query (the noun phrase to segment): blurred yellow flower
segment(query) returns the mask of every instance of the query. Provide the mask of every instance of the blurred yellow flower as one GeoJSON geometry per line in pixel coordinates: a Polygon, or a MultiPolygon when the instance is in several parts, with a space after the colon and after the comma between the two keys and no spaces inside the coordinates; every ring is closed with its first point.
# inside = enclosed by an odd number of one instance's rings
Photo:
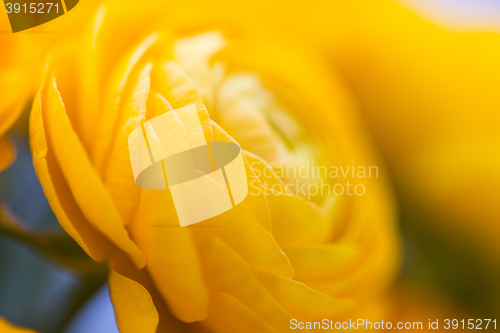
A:
{"type": "Polygon", "coordinates": [[[11,324],[2,318],[0,316],[0,332],[5,333],[35,333],[34,331],[27,329],[17,327],[11,324]]]}
{"type": "MultiPolygon", "coordinates": [[[[500,257],[500,210],[498,204],[500,181],[500,95],[498,91],[500,84],[500,34],[496,32],[484,32],[450,31],[434,22],[430,22],[392,0],[357,0],[340,6],[324,2],[316,20],[307,27],[318,33],[312,35],[330,54],[351,88],[378,144],[385,156],[405,204],[424,216],[419,221],[428,222],[426,226],[445,239],[451,240],[488,256],[500,257]],[[320,13],[332,13],[328,17],[320,13]],[[336,22],[326,26],[324,22],[336,22]]],[[[498,267],[498,259],[490,262],[498,267]]]]}
{"type": "Polygon", "coordinates": [[[51,51],[43,85],[35,97],[30,122],[30,139],[35,168],[50,204],[60,223],[90,256],[98,261],[107,261],[111,269],[109,284],[119,329],[125,332],[175,332],[179,331],[256,332],[289,331],[292,317],[307,320],[344,318],[360,314],[370,318],[383,315],[374,305],[392,282],[397,270],[400,253],[391,194],[387,187],[382,166],[379,177],[362,179],[367,191],[362,195],[331,195],[295,196],[282,189],[297,177],[304,185],[313,181],[306,177],[279,175],[276,171],[281,166],[303,166],[305,161],[341,166],[380,166],[358,125],[351,103],[341,83],[327,71],[329,65],[307,45],[282,35],[252,33],[262,27],[214,20],[199,8],[182,7],[159,19],[162,5],[136,8],[125,1],[101,5],[82,31],[57,44],[51,51]],[[142,123],[159,115],[192,104],[197,108],[207,142],[236,142],[244,151],[248,180],[258,191],[232,210],[191,227],[180,228],[169,191],[141,189],[135,183],[129,157],[127,140],[130,133],[142,123]]]}

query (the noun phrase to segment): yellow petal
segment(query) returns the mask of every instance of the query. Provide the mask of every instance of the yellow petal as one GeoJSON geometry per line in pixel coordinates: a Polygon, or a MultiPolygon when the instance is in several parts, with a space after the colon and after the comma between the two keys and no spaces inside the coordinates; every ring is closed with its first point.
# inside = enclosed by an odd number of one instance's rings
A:
{"type": "Polygon", "coordinates": [[[21,328],[13,325],[8,322],[0,317],[0,332],[5,333],[35,333],[35,331],[28,329],[21,328]]]}
{"type": "Polygon", "coordinates": [[[246,264],[237,254],[221,241],[216,238],[212,238],[201,250],[201,261],[204,268],[206,282],[211,290],[227,293],[237,299],[251,310],[257,314],[259,318],[278,332],[291,332],[289,322],[292,318],[272,296],[260,283],[254,276],[246,264]]]}
{"type": "Polygon", "coordinates": [[[4,138],[0,138],[0,171],[4,170],[5,169],[12,164],[15,158],[15,151],[8,139],[4,138]]]}
{"type": "Polygon", "coordinates": [[[239,92],[237,83],[233,82],[239,80],[236,78],[230,78],[223,83],[217,91],[216,105],[217,115],[217,122],[224,128],[228,129],[229,134],[238,141],[242,148],[258,155],[270,162],[277,160],[283,152],[279,139],[271,127],[263,111],[259,109],[260,105],[255,105],[251,97],[246,96],[244,92],[239,92]]]}
{"type": "Polygon", "coordinates": [[[97,120],[93,119],[92,127],[81,118],[88,118],[94,111],[89,105],[94,98],[92,95],[81,95],[82,83],[91,73],[81,73],[82,67],[78,61],[79,58],[73,55],[80,53],[81,45],[81,40],[76,38],[63,42],[53,46],[49,55],[46,67],[46,72],[54,73],[60,94],[64,102],[66,113],[71,122],[74,129],[87,151],[89,150],[88,136],[95,136],[95,127],[97,120]]]}
{"type": "Polygon", "coordinates": [[[174,315],[185,322],[191,322],[205,319],[207,315],[208,299],[208,292],[204,283],[197,251],[190,234],[189,229],[179,227],[174,205],[169,190],[152,190],[142,189],[140,203],[135,217],[129,226],[132,235],[144,253],[147,261],[147,269],[158,290],[168,303],[174,315]]]}
{"type": "Polygon", "coordinates": [[[160,69],[154,68],[152,75],[152,87],[162,95],[170,104],[173,109],[178,109],[191,104],[195,105],[198,111],[198,115],[205,137],[207,143],[212,142],[212,129],[207,109],[203,102],[202,98],[195,85],[181,66],[174,61],[167,61],[160,69]]]}
{"type": "MultiPolygon", "coordinates": [[[[272,227],[268,204],[265,196],[265,192],[263,187],[251,166],[245,152],[244,157],[245,167],[249,189],[248,195],[240,205],[246,207],[247,211],[267,230],[271,231],[272,227]]],[[[215,142],[232,142],[236,144],[238,143],[232,138],[217,124],[212,121],[213,138],[215,142]]]]}
{"type": "Polygon", "coordinates": [[[147,108],[146,119],[152,119],[160,115],[174,110],[168,102],[165,97],[158,93],[151,90],[148,100],[147,108]]]}
{"type": "Polygon", "coordinates": [[[104,77],[99,75],[104,71],[110,71],[112,68],[101,68],[99,65],[98,51],[96,49],[96,40],[102,24],[107,12],[107,7],[102,4],[94,13],[93,19],[89,22],[80,39],[78,40],[79,46],[78,52],[79,56],[76,60],[72,59],[77,65],[78,88],[75,94],[79,101],[79,106],[82,111],[78,112],[76,124],[81,139],[84,146],[90,151],[95,140],[95,132],[101,116],[103,95],[105,90],[102,83],[104,77]]]}
{"type": "MultiPolygon", "coordinates": [[[[213,223],[222,225],[225,227],[208,229],[210,233],[218,237],[229,245],[235,251],[250,264],[265,268],[282,275],[287,276],[293,276],[293,270],[288,260],[281,250],[272,233],[266,227],[266,220],[268,212],[268,207],[263,191],[256,195],[249,190],[249,194],[241,204],[229,211],[201,224],[213,223]],[[263,221],[259,223],[259,218],[263,221]]],[[[221,142],[235,142],[217,124],[213,123],[214,139],[221,142]]],[[[247,161],[245,160],[248,184],[251,185],[255,177],[250,168],[247,161]]]]}
{"type": "Polygon", "coordinates": [[[311,203],[301,198],[291,195],[273,192],[267,198],[273,224],[273,233],[280,244],[322,243],[331,238],[332,234],[333,222],[328,220],[321,213],[318,207],[311,203]]]}
{"type": "Polygon", "coordinates": [[[257,332],[262,333],[276,333],[277,331],[272,328],[261,320],[256,313],[251,310],[235,298],[225,293],[212,291],[210,295],[209,317],[201,323],[197,323],[193,326],[201,326],[201,328],[207,328],[211,331],[221,333],[232,333],[236,332],[241,333],[253,333],[257,332]]]}
{"type": "MultiPolygon", "coordinates": [[[[393,213],[387,206],[387,197],[383,195],[356,197],[353,208],[353,214],[350,219],[350,224],[346,231],[337,239],[338,245],[345,246],[353,245],[352,259],[354,263],[344,262],[347,274],[338,275],[335,271],[332,279],[316,280],[313,276],[303,278],[308,279],[307,284],[314,288],[331,295],[340,296],[355,296],[365,298],[372,296],[378,290],[383,290],[391,285],[397,273],[400,261],[400,252],[394,250],[400,247],[396,232],[389,223],[394,220],[393,213]]],[[[323,270],[318,266],[320,274],[330,275],[329,270],[323,270]]],[[[306,264],[300,272],[304,272],[310,269],[306,264]]],[[[379,194],[382,187],[375,189],[379,194]]],[[[295,255],[290,251],[290,259],[295,255]]],[[[316,255],[314,251],[310,254],[316,255]]],[[[301,251],[300,247],[297,251],[301,251]]]]}
{"type": "Polygon", "coordinates": [[[317,280],[334,278],[346,273],[353,269],[360,260],[361,256],[359,248],[352,244],[306,244],[302,245],[295,245],[283,246],[283,249],[289,258],[295,270],[295,279],[300,280],[317,280]]]}
{"type": "Polygon", "coordinates": [[[51,207],[59,222],[66,232],[96,261],[102,261],[106,259],[113,247],[109,240],[91,226],[89,225],[80,209],[74,199],[70,189],[65,180],[55,158],[53,149],[49,149],[49,147],[45,133],[44,124],[42,117],[41,92],[36,94],[30,118],[30,144],[33,157],[33,164],[45,194],[51,207]]]}
{"type": "Polygon", "coordinates": [[[275,189],[279,192],[286,192],[285,183],[281,179],[276,176],[272,167],[268,164],[260,157],[251,152],[245,150],[245,157],[249,165],[259,180],[261,184],[267,183],[267,188],[271,189],[275,189]]]}
{"type": "Polygon", "coordinates": [[[129,255],[139,268],[145,266],[145,260],[143,254],[130,238],[116,209],[98,174],[92,165],[78,137],[72,128],[65,111],[63,102],[57,89],[55,79],[48,80],[43,103],[43,118],[58,162],[76,201],[90,224],[105,235],[119,248],[129,255]]]}
{"type": "Polygon", "coordinates": [[[213,70],[209,64],[210,57],[224,47],[227,42],[220,31],[210,31],[190,37],[182,38],[176,41],[173,46],[174,59],[182,66],[196,85],[205,105],[212,106],[215,98],[215,84],[213,76],[213,70]]]}
{"type": "Polygon", "coordinates": [[[285,277],[274,274],[268,271],[252,267],[252,271],[254,275],[282,306],[289,313],[295,318],[301,318],[313,321],[328,318],[336,318],[350,308],[351,302],[341,299],[337,299],[321,293],[311,288],[304,284],[285,277]]]}
{"type": "Polygon", "coordinates": [[[136,8],[131,4],[98,1],[99,7],[93,10],[94,15],[85,28],[83,35],[81,53],[82,88],[80,94],[84,100],[82,106],[92,108],[96,108],[79,115],[82,123],[90,130],[94,127],[92,122],[98,120],[98,138],[91,132],[83,137],[84,143],[87,136],[91,136],[92,159],[102,174],[107,164],[107,158],[111,148],[112,139],[115,135],[116,123],[122,98],[127,89],[127,82],[137,65],[144,65],[144,59],[148,57],[153,49],[160,52],[172,53],[168,46],[154,47],[162,38],[156,30],[149,35],[144,35],[145,29],[136,27],[146,27],[157,17],[164,14],[161,8],[172,6],[167,2],[156,2],[154,6],[143,6],[136,8]],[[120,26],[121,34],[116,34],[116,26],[120,26]]]}
{"type": "Polygon", "coordinates": [[[248,211],[244,207],[238,206],[210,220],[224,226],[217,228],[208,228],[208,232],[217,237],[228,245],[249,264],[269,270],[277,274],[289,277],[293,276],[293,269],[290,262],[277,243],[272,233],[262,227],[248,211]]]}
{"type": "MultiPolygon", "coordinates": [[[[83,33],[82,50],[83,70],[90,70],[89,78],[95,78],[97,82],[90,80],[84,86],[85,92],[95,93],[89,85],[97,83],[94,89],[105,93],[107,85],[117,88],[109,80],[114,72],[123,73],[121,69],[116,71],[117,59],[120,64],[123,55],[129,56],[131,48],[136,50],[135,46],[148,38],[145,34],[145,28],[159,16],[164,15],[165,8],[172,5],[168,2],[156,2],[152,5],[138,7],[133,5],[132,1],[122,1],[118,2],[110,1],[90,1],[95,3],[86,21],[86,25],[83,33]],[[120,27],[121,34],[116,33],[116,26],[120,27]]],[[[80,3],[78,11],[83,12],[81,6],[87,3],[80,3]]]]}
{"type": "Polygon", "coordinates": [[[145,287],[135,281],[125,277],[115,272],[111,271],[109,277],[109,286],[110,296],[113,303],[117,325],[121,333],[135,333],[139,332],[150,333],[155,333],[159,322],[159,317],[151,296],[145,287]]]}
{"type": "MultiPolygon", "coordinates": [[[[120,275],[124,278],[130,280],[129,284],[137,284],[143,287],[149,295],[153,302],[155,310],[158,315],[159,321],[156,333],[183,333],[187,332],[187,324],[176,319],[172,314],[167,304],[159,293],[149,275],[145,269],[138,270],[130,259],[122,253],[118,255],[109,265],[111,271],[120,275]]],[[[144,297],[141,299],[145,300],[149,297],[144,297]]],[[[145,296],[146,295],[142,292],[140,293],[145,296]]]]}
{"type": "MultiPolygon", "coordinates": [[[[342,265],[339,270],[334,270],[322,269],[319,265],[315,266],[303,265],[301,271],[304,279],[312,279],[306,282],[308,286],[322,292],[332,296],[343,297],[355,297],[359,299],[368,299],[378,296],[381,290],[387,290],[392,285],[397,272],[400,255],[392,250],[397,246],[389,239],[381,236],[377,241],[366,245],[364,249],[365,255],[360,259],[357,258],[355,251],[344,250],[345,256],[339,255],[339,261],[342,265]],[[314,269],[318,272],[319,276],[332,276],[332,278],[319,280],[313,276],[305,273],[308,268],[314,269]],[[352,260],[349,260],[349,252],[351,252],[352,260]],[[346,269],[343,275],[340,269],[346,269]]],[[[323,260],[329,260],[328,253],[326,257],[320,253],[320,258],[323,257],[323,260]]],[[[317,258],[309,257],[313,262],[317,258]]],[[[322,266],[330,266],[324,264],[327,261],[323,261],[322,266]]],[[[314,251],[311,255],[318,255],[314,251]]]]}
{"type": "Polygon", "coordinates": [[[115,129],[116,131],[105,174],[104,181],[106,188],[119,212],[124,224],[128,223],[132,217],[132,213],[136,209],[139,198],[139,193],[140,189],[135,182],[133,175],[128,146],[128,138],[131,132],[146,120],[146,108],[150,87],[150,73],[153,65],[148,62],[141,70],[137,78],[133,78],[134,82],[131,94],[123,98],[123,105],[117,120],[115,129]]]}
{"type": "Polygon", "coordinates": [[[129,52],[126,53],[116,67],[116,69],[110,77],[108,87],[110,88],[106,92],[104,103],[99,118],[99,122],[92,146],[92,150],[91,154],[93,163],[99,171],[101,175],[104,175],[107,169],[109,155],[114,143],[114,139],[118,133],[123,127],[123,123],[129,117],[123,117],[121,129],[118,125],[122,108],[130,98],[128,89],[126,89],[129,85],[136,86],[136,83],[131,83],[128,81],[137,80],[138,71],[143,70],[146,64],[143,59],[146,54],[158,40],[158,34],[152,34],[145,39],[129,52]]]}

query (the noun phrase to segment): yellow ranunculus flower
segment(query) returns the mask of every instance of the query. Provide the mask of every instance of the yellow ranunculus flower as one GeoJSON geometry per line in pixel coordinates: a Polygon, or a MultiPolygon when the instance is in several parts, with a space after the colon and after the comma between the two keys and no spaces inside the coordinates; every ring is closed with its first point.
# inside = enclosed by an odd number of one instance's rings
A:
{"type": "MultiPolygon", "coordinates": [[[[306,160],[329,166],[379,166],[359,128],[351,103],[341,83],[329,73],[323,59],[306,45],[282,36],[252,34],[253,27],[213,20],[194,8],[181,8],[158,20],[147,29],[158,8],[144,9],[118,2],[101,6],[83,31],[56,45],[50,54],[43,85],[35,97],[30,122],[30,140],[35,168],[49,202],[60,223],[90,256],[98,261],[107,261],[111,269],[109,285],[120,332],[196,332],[289,332],[291,319],[309,320],[347,318],[362,315],[367,318],[381,318],[383,311],[373,306],[393,281],[398,267],[399,251],[391,194],[386,185],[382,167],[379,177],[362,179],[366,189],[365,195],[314,195],[308,199],[279,190],[297,177],[278,174],[279,166],[302,166],[306,160]],[[142,123],[159,115],[192,104],[196,106],[207,141],[237,142],[245,152],[245,164],[250,190],[246,199],[232,210],[190,227],[179,228],[173,202],[168,190],[139,189],[134,180],[127,144],[129,134],[142,123]]],[[[298,175],[303,185],[315,181],[298,175]]]]}
{"type": "Polygon", "coordinates": [[[34,331],[27,329],[17,327],[11,324],[2,318],[0,316],[0,332],[5,333],[34,333],[34,331]]]}

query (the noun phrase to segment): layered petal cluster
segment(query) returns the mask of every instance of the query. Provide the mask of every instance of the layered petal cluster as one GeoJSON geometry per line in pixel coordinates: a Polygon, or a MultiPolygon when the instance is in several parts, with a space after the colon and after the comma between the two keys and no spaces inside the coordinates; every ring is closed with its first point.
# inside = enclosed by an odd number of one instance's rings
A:
{"type": "Polygon", "coordinates": [[[379,177],[363,179],[367,192],[363,195],[316,194],[306,197],[287,192],[285,184],[297,181],[306,185],[316,181],[302,176],[285,177],[273,171],[279,166],[299,166],[310,160],[325,165],[379,165],[358,125],[350,100],[341,83],[327,71],[329,66],[308,45],[289,40],[283,36],[253,34],[247,25],[215,23],[194,8],[186,7],[160,17],[158,8],[142,9],[119,2],[100,6],[82,32],[54,46],[50,54],[43,84],[34,100],[30,121],[30,140],[35,168],[49,202],[60,223],[95,261],[106,261],[110,268],[109,286],[120,332],[290,332],[290,320],[340,319],[361,314],[370,319],[383,315],[377,300],[391,284],[397,270],[399,251],[391,194],[387,188],[381,166],[379,177]],[[243,149],[247,179],[252,188],[244,202],[227,212],[197,224],[180,228],[170,190],[142,189],[135,183],[128,148],[128,138],[131,132],[147,121],[165,113],[175,118],[177,110],[190,105],[196,108],[206,142],[234,142],[243,149]]]}

